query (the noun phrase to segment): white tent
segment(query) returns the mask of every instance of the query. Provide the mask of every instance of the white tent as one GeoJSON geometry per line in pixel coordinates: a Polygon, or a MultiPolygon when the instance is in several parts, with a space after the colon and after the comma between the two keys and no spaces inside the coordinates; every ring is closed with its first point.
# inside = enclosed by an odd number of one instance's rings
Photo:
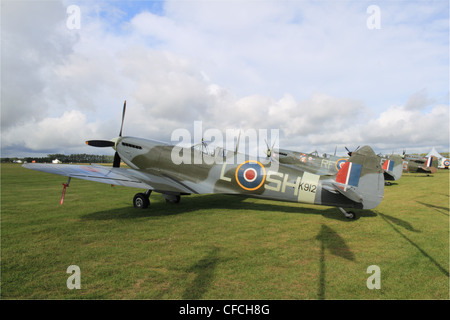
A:
{"type": "Polygon", "coordinates": [[[435,148],[434,146],[431,151],[425,156],[427,157],[434,156],[439,159],[444,157],[438,153],[435,148]]]}

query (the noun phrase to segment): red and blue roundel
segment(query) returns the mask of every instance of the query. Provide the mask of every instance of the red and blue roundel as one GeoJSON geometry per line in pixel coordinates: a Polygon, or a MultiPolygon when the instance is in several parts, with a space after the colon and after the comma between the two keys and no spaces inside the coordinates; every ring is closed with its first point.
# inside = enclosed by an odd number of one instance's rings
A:
{"type": "Polygon", "coordinates": [[[336,170],[340,171],[339,170],[343,167],[342,166],[346,161],[347,163],[347,159],[345,158],[340,158],[342,159],[338,159],[335,163],[336,170]]]}
{"type": "Polygon", "coordinates": [[[450,166],[450,160],[449,159],[445,159],[443,163],[445,167],[446,165],[446,167],[450,166]]]}
{"type": "Polygon", "coordinates": [[[252,160],[248,160],[238,166],[235,174],[236,180],[240,187],[246,190],[253,191],[259,189],[265,181],[265,168],[260,162],[252,160]]]}

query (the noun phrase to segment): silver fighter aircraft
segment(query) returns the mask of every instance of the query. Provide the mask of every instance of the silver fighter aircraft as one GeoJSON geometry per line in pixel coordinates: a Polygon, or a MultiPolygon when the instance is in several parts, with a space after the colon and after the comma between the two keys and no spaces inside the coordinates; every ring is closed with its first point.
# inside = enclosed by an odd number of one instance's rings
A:
{"type": "Polygon", "coordinates": [[[64,185],[63,194],[71,178],[76,178],[109,184],[138,188],[145,190],[134,195],[133,206],[140,209],[148,208],[150,203],[149,197],[152,192],[160,192],[168,202],[179,202],[181,196],[193,194],[230,194],[276,200],[338,207],[347,218],[354,219],[356,214],[343,208],[373,209],[382,201],[384,192],[384,181],[383,170],[379,158],[369,146],[361,147],[351,155],[335,174],[323,173],[303,167],[280,163],[273,160],[267,161],[263,158],[249,156],[233,151],[217,148],[212,150],[207,148],[186,148],[157,141],[133,137],[122,136],[122,131],[126,105],[125,101],[119,136],[111,140],[90,140],[85,143],[95,147],[112,147],[115,151],[113,167],[97,165],[46,164],[32,163],[22,165],[26,168],[69,177],[68,182],[64,185]],[[184,162],[174,161],[174,156],[183,155],[184,162]],[[120,167],[122,160],[128,167],[120,167]]]}

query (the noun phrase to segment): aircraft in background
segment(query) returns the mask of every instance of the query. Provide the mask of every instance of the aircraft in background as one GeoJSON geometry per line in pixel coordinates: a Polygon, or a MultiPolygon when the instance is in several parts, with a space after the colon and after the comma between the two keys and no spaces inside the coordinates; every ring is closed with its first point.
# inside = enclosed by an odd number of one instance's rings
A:
{"type": "Polygon", "coordinates": [[[445,169],[449,169],[450,165],[450,159],[446,158],[440,158],[442,159],[438,159],[438,168],[445,169]]]}
{"type": "Polygon", "coordinates": [[[109,167],[98,165],[32,164],[23,164],[25,168],[66,176],[68,180],[63,189],[62,204],[66,188],[69,184],[71,177],[98,182],[144,189],[146,191],[137,193],[133,199],[133,206],[140,209],[147,208],[150,203],[149,197],[152,192],[160,192],[168,202],[179,202],[181,196],[193,194],[230,194],[267,199],[338,207],[347,218],[354,219],[356,214],[343,208],[373,209],[382,201],[384,193],[384,177],[379,158],[369,146],[364,146],[356,151],[333,173],[313,170],[309,167],[294,166],[253,157],[233,151],[228,151],[219,147],[205,153],[203,148],[186,148],[157,141],[125,136],[122,135],[126,106],[126,101],[123,108],[122,120],[119,136],[111,140],[90,140],[85,143],[95,147],[112,147],[115,151],[113,166],[109,167]],[[173,160],[173,154],[190,155],[187,162],[176,164],[173,160]],[[130,168],[120,168],[121,160],[130,168]],[[196,164],[195,159],[202,159],[201,164],[196,164]]]}
{"type": "MultiPolygon", "coordinates": [[[[317,174],[335,174],[340,170],[342,166],[348,159],[348,157],[341,157],[334,155],[324,154],[320,157],[317,151],[310,153],[306,153],[283,149],[275,150],[269,147],[266,141],[267,148],[268,147],[266,152],[267,156],[277,160],[283,164],[297,166],[305,170],[311,171],[317,174]]],[[[403,159],[398,155],[393,155],[384,157],[380,156],[380,163],[382,166],[384,171],[385,185],[391,185],[388,181],[399,180],[402,174],[402,167],[403,159]]],[[[346,146],[345,148],[349,157],[350,157],[354,151],[350,151],[346,146]]],[[[359,147],[355,149],[357,151],[359,147]]]]}
{"type": "Polygon", "coordinates": [[[403,169],[403,160],[401,156],[393,154],[389,156],[381,156],[381,163],[383,167],[384,171],[385,185],[391,185],[390,181],[394,181],[399,180],[402,175],[403,169]]]}
{"type": "Polygon", "coordinates": [[[306,153],[300,152],[284,149],[272,150],[268,148],[266,154],[267,152],[267,157],[272,157],[272,159],[276,160],[283,164],[288,165],[293,165],[309,171],[314,172],[317,174],[336,174],[340,170],[342,165],[348,160],[348,157],[339,157],[330,155],[326,155],[319,156],[317,151],[310,153],[306,153]]]}
{"type": "Polygon", "coordinates": [[[433,156],[429,158],[418,155],[408,154],[404,151],[402,156],[403,158],[403,171],[410,172],[424,173],[428,174],[436,173],[438,164],[437,158],[433,156]]]}

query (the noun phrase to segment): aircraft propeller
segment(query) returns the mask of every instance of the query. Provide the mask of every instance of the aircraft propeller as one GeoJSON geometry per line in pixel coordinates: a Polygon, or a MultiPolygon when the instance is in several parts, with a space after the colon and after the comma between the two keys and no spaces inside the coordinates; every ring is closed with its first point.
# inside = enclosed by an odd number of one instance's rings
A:
{"type": "MultiPolygon", "coordinates": [[[[90,146],[97,147],[114,147],[116,143],[115,139],[111,140],[90,140],[86,141],[86,144],[90,146]]],[[[126,100],[124,101],[122,117],[121,126],[119,134],[119,137],[122,137],[122,134],[124,121],[126,109],[126,100]]],[[[114,156],[113,167],[120,167],[120,162],[121,160],[119,155],[117,151],[116,151],[114,156]]]]}
{"type": "Polygon", "coordinates": [[[349,156],[351,156],[353,152],[356,152],[360,147],[359,145],[354,151],[350,151],[345,145],[345,149],[347,150],[349,156]]]}
{"type": "Polygon", "coordinates": [[[272,147],[270,147],[266,139],[264,139],[267,147],[266,153],[266,157],[269,158],[273,155],[272,154],[276,141],[278,137],[279,136],[277,136],[272,145],[272,147]]]}

